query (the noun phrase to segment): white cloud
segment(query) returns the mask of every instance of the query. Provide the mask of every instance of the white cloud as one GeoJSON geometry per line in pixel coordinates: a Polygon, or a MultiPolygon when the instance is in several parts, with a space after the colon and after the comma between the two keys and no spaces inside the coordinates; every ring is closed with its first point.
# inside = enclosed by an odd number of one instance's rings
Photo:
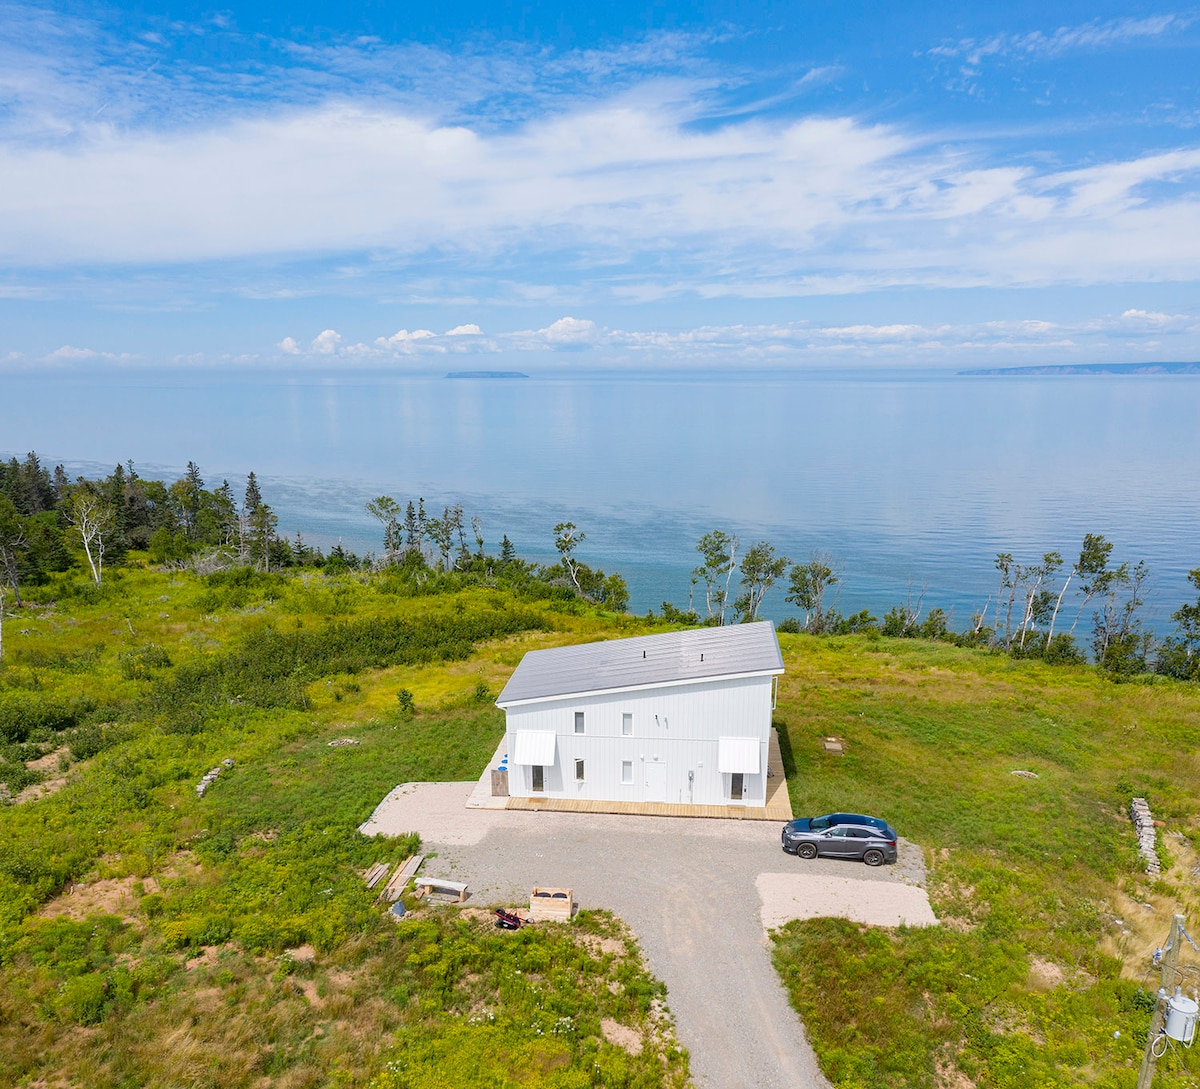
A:
{"type": "Polygon", "coordinates": [[[136,357],[130,353],[116,353],[65,344],[43,357],[45,362],[57,364],[67,364],[84,363],[96,361],[109,362],[132,362],[136,357]]]}
{"type": "Polygon", "coordinates": [[[312,350],[323,355],[331,355],[337,351],[342,338],[339,333],[331,329],[325,329],[312,341],[312,350]]]}
{"type": "Polygon", "coordinates": [[[471,323],[457,326],[447,331],[444,336],[478,336],[482,335],[482,330],[478,325],[471,323]]]}
{"type": "Polygon", "coordinates": [[[578,319],[568,315],[539,330],[526,330],[500,335],[498,339],[510,347],[521,350],[581,351],[600,344],[613,342],[609,331],[598,329],[595,323],[589,319],[578,319]]]}
{"type": "Polygon", "coordinates": [[[277,347],[283,352],[288,355],[297,355],[301,354],[301,350],[295,339],[290,336],[286,336],[278,343],[277,347]]]}
{"type": "Polygon", "coordinates": [[[94,359],[99,357],[100,353],[92,349],[86,348],[79,348],[69,345],[64,345],[46,356],[47,361],[66,361],[73,362],[94,359]]]}
{"type": "Polygon", "coordinates": [[[578,319],[568,316],[556,320],[548,327],[538,330],[537,334],[550,344],[579,344],[594,341],[596,334],[596,327],[594,322],[588,319],[578,319]]]}
{"type": "Polygon", "coordinates": [[[541,254],[587,253],[595,278],[671,251],[673,284],[698,289],[715,272],[755,266],[761,283],[805,282],[807,294],[893,284],[1094,282],[1194,278],[1198,255],[1200,147],[1103,162],[1078,170],[1047,170],[1039,162],[989,167],[981,152],[847,117],[811,117],[776,125],[748,120],[697,132],[669,107],[614,102],[497,134],[426,123],[404,114],[345,105],[234,121],[212,129],[161,135],[97,128],[74,150],[0,148],[0,168],[7,182],[0,200],[0,259],[13,264],[100,262],[172,262],[366,251],[391,254],[398,264],[435,252],[486,270],[493,259],[536,262],[541,254]]]}
{"type": "MultiPolygon", "coordinates": [[[[1117,358],[1142,345],[1147,331],[1159,338],[1152,348],[1170,348],[1175,355],[1200,352],[1200,316],[1132,310],[1072,322],[1052,321],[1039,317],[1009,318],[975,322],[822,324],[808,321],[755,324],[705,325],[675,331],[623,329],[600,326],[590,319],[566,316],[540,329],[504,332],[481,338],[447,334],[419,336],[405,331],[367,343],[339,344],[337,355],[364,363],[384,364],[399,357],[431,359],[449,352],[541,353],[549,357],[552,353],[591,350],[598,365],[633,366],[649,361],[666,366],[726,366],[732,359],[782,366],[836,362],[851,357],[882,363],[914,363],[957,366],[969,359],[1055,361],[1055,352],[1066,353],[1059,361],[1117,358]]],[[[324,357],[314,349],[310,360],[318,364],[324,357]]]]}

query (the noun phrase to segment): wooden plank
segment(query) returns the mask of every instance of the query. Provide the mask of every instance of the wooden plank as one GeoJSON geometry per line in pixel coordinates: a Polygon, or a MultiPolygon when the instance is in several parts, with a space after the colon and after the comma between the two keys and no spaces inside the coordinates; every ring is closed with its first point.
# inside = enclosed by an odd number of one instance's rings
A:
{"type": "Polygon", "coordinates": [[[384,862],[378,862],[372,866],[365,876],[365,879],[368,889],[373,889],[389,871],[389,865],[384,862]]]}
{"type": "Polygon", "coordinates": [[[394,902],[400,898],[409,879],[413,877],[425,859],[424,855],[418,854],[407,858],[400,864],[386,886],[380,894],[379,899],[389,902],[394,902]]]}

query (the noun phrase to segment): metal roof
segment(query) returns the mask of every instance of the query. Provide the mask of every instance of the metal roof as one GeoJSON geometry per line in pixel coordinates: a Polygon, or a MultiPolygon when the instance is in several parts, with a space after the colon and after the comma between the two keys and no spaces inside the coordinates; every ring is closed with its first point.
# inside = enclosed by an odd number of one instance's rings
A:
{"type": "Polygon", "coordinates": [[[528,700],[625,689],[728,676],[783,673],[784,666],[772,621],[762,621],[749,624],[695,629],[527,652],[496,701],[500,707],[528,700]]]}

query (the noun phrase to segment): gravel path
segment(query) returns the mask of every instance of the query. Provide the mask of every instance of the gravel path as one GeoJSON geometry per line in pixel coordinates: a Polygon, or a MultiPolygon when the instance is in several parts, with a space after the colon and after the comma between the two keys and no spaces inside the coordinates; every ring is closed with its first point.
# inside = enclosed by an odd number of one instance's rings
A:
{"type": "Polygon", "coordinates": [[[772,965],[765,928],[802,915],[840,915],[882,925],[934,923],[924,891],[920,850],[905,844],[900,865],[875,869],[832,860],[801,860],[780,852],[777,824],[771,822],[468,809],[464,805],[474,783],[406,784],[391,792],[362,829],[367,834],[419,833],[431,854],[421,873],[467,881],[475,905],[527,906],[530,889],[536,885],[570,887],[581,907],[607,907],[629,924],[637,936],[651,971],[664,982],[681,1044],[689,1049],[697,1089],[815,1089],[828,1086],[772,965]]]}

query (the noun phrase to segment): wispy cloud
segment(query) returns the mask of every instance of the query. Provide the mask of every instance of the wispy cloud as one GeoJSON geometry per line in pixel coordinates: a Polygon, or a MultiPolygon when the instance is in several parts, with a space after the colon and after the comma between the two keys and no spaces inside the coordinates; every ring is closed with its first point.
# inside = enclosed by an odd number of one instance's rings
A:
{"type": "Polygon", "coordinates": [[[1194,277],[1200,228],[1200,147],[1100,162],[1078,170],[1049,170],[1033,156],[1021,165],[989,166],[985,150],[845,117],[807,117],[770,125],[754,119],[700,132],[681,122],[674,107],[612,102],[496,134],[426,123],[406,114],[347,105],[240,120],[196,132],[126,134],[104,127],[73,149],[0,147],[0,259],[14,266],[177,262],[384,253],[403,267],[435,256],[476,267],[561,261],[586,252],[592,284],[628,279],[632,267],[652,265],[667,246],[673,255],[673,291],[711,283],[716,271],[733,286],[753,267],[759,280],[805,281],[807,293],[866,289],[885,284],[1096,282],[1194,277]]]}
{"type": "Polygon", "coordinates": [[[977,67],[990,57],[1053,58],[1075,50],[1105,50],[1160,37],[1184,30],[1196,20],[1191,14],[1164,14],[1142,18],[1126,18],[1060,27],[1049,33],[1038,30],[1022,33],[1000,33],[981,39],[967,38],[933,47],[929,51],[932,55],[963,59],[966,64],[977,67]]]}

